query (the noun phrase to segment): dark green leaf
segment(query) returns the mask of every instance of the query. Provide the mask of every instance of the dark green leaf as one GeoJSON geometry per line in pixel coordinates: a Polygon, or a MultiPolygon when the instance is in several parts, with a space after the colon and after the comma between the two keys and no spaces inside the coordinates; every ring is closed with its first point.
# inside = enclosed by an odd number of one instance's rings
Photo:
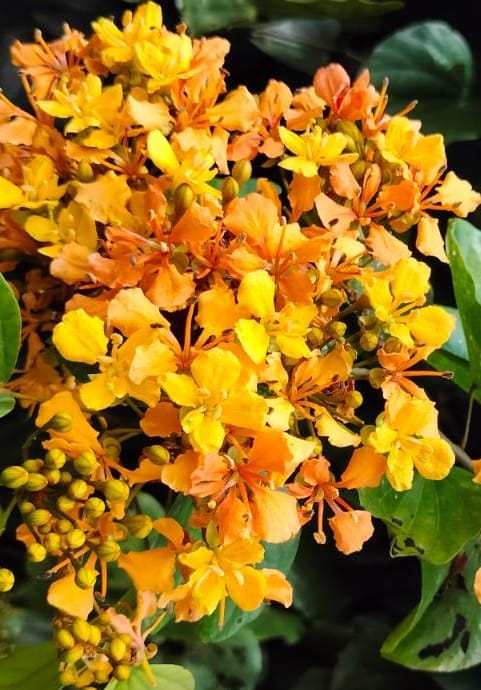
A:
{"type": "Polygon", "coordinates": [[[20,341],[21,321],[20,310],[16,299],[10,287],[1,273],[0,275],[0,383],[6,383],[11,375],[17,359],[20,346],[20,341]]]}
{"type": "Polygon", "coordinates": [[[437,671],[455,671],[473,666],[481,661],[481,608],[474,596],[473,589],[474,576],[481,563],[481,546],[475,542],[455,559],[445,580],[440,584],[443,573],[433,574],[432,570],[426,576],[423,571],[423,591],[420,603],[416,610],[391,633],[385,642],[381,651],[386,658],[414,669],[437,671]]]}
{"type": "Polygon", "coordinates": [[[471,51],[463,36],[443,21],[425,21],[401,29],[377,45],[367,63],[373,81],[378,87],[386,77],[390,80],[389,99],[389,110],[393,113],[415,100],[420,102],[413,115],[423,121],[423,132],[442,132],[448,141],[475,139],[481,132],[481,101],[471,99],[474,70],[471,51]]]}
{"type": "Polygon", "coordinates": [[[481,390],[481,368],[479,364],[481,360],[481,231],[467,221],[457,218],[449,221],[447,236],[447,251],[450,261],[455,296],[466,339],[470,363],[472,384],[481,390]]]}
{"type": "Polygon", "coordinates": [[[0,690],[55,690],[59,689],[58,672],[58,663],[56,651],[52,642],[46,642],[39,644],[17,648],[12,654],[0,661],[0,690]]]}
{"type": "Polygon", "coordinates": [[[12,411],[15,406],[15,398],[7,393],[0,393],[0,418],[5,416],[12,411]]]}
{"type": "Polygon", "coordinates": [[[331,60],[332,51],[343,51],[342,30],[338,21],[331,18],[320,19],[290,18],[261,24],[252,29],[251,40],[259,49],[289,66],[307,73],[311,75],[317,68],[331,60]]]}
{"type": "Polygon", "coordinates": [[[327,16],[337,17],[344,20],[374,17],[403,8],[404,0],[256,0],[259,11],[263,16],[272,17],[308,16],[327,16]]]}
{"type": "MultiPolygon", "coordinates": [[[[177,665],[171,664],[150,664],[150,668],[159,690],[194,690],[195,682],[193,677],[189,670],[177,665]]],[[[153,686],[143,669],[138,666],[132,670],[128,680],[124,681],[111,680],[104,690],[152,690],[153,686]]]]}
{"type": "Polygon", "coordinates": [[[255,633],[256,637],[260,642],[276,638],[282,638],[287,644],[294,644],[300,640],[304,630],[304,625],[300,616],[293,612],[271,607],[264,607],[260,615],[247,627],[255,633]]]}
{"type": "Polygon", "coordinates": [[[253,4],[250,0],[176,0],[176,4],[181,13],[183,19],[189,28],[190,33],[196,35],[200,35],[242,22],[246,22],[253,21],[256,17],[256,10],[253,4]]]}
{"type": "Polygon", "coordinates": [[[399,555],[416,555],[434,564],[442,564],[452,559],[466,543],[479,534],[481,527],[481,486],[473,483],[471,473],[455,466],[445,479],[437,481],[427,480],[418,474],[410,490],[402,492],[395,491],[385,477],[378,488],[364,489],[359,492],[362,506],[387,523],[395,538],[393,552],[399,555]],[[462,500],[462,510],[460,510],[460,500],[462,500]]]}

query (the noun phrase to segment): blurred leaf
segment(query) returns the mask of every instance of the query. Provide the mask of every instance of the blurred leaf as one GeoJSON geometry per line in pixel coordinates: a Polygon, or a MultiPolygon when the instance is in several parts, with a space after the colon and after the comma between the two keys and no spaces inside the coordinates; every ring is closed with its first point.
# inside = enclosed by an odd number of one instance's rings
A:
{"type": "Polygon", "coordinates": [[[442,671],[454,671],[471,667],[481,661],[481,609],[474,595],[473,588],[474,576],[481,563],[481,546],[476,542],[454,560],[447,578],[437,592],[433,592],[439,579],[432,583],[432,574],[428,577],[423,577],[423,586],[430,590],[428,594],[423,593],[420,606],[408,618],[408,624],[401,623],[401,635],[398,627],[386,640],[381,651],[386,658],[414,669],[442,671]],[[425,605],[430,597],[431,601],[425,605]]]}
{"type": "Polygon", "coordinates": [[[11,375],[17,360],[20,344],[21,319],[19,306],[12,290],[2,274],[0,274],[0,383],[6,383],[11,375]]]}
{"type": "Polygon", "coordinates": [[[442,690],[478,690],[480,677],[480,667],[474,667],[467,670],[449,674],[443,673],[432,673],[431,676],[442,690]]]}
{"type": "Polygon", "coordinates": [[[59,689],[58,672],[58,663],[56,651],[52,642],[47,642],[39,644],[16,648],[12,654],[5,658],[0,660],[0,690],[55,690],[59,689]]]}
{"type": "Polygon", "coordinates": [[[254,27],[251,34],[251,41],[259,49],[289,66],[307,73],[311,75],[317,68],[329,62],[333,51],[342,51],[344,47],[341,26],[337,20],[330,18],[322,19],[292,18],[268,22],[254,27]]]}
{"type": "Polygon", "coordinates": [[[176,0],[176,5],[182,16],[182,18],[189,28],[189,32],[195,35],[200,35],[242,22],[247,22],[255,20],[256,16],[256,10],[253,4],[250,0],[176,0]]]}
{"type": "Polygon", "coordinates": [[[302,16],[323,16],[327,15],[344,19],[354,19],[376,17],[400,9],[404,6],[403,0],[256,0],[259,11],[264,16],[273,17],[302,16]]]}
{"type": "Polygon", "coordinates": [[[146,514],[154,520],[165,516],[165,511],[163,507],[156,498],[147,492],[142,491],[137,494],[135,498],[138,508],[135,512],[136,514],[139,512],[146,514]]]}
{"type": "Polygon", "coordinates": [[[375,47],[367,63],[373,81],[378,87],[387,76],[390,82],[389,97],[389,109],[392,114],[414,100],[420,101],[412,116],[423,120],[423,131],[442,131],[448,142],[476,138],[481,132],[481,101],[470,98],[474,77],[473,57],[469,46],[464,37],[444,21],[426,21],[403,28],[387,38],[375,47]]]}
{"type": "Polygon", "coordinates": [[[12,411],[15,406],[15,398],[7,393],[0,393],[0,418],[5,416],[12,411]]]}
{"type": "Polygon", "coordinates": [[[302,636],[304,629],[304,625],[302,619],[295,613],[291,611],[285,611],[281,609],[273,607],[264,607],[260,615],[250,624],[248,629],[254,632],[258,641],[262,641],[277,638],[282,638],[287,644],[294,644],[299,641],[302,636]]]}
{"type": "Polygon", "coordinates": [[[469,356],[472,385],[481,391],[481,236],[481,231],[467,221],[455,218],[449,221],[447,236],[447,251],[450,261],[453,284],[456,301],[466,339],[469,356]]]}
{"type": "MultiPolygon", "coordinates": [[[[195,682],[191,673],[183,667],[171,664],[149,664],[159,690],[194,690],[195,682]]],[[[152,690],[152,684],[142,668],[137,667],[132,670],[128,680],[124,681],[111,680],[104,690],[152,690]]]]}
{"type": "Polygon", "coordinates": [[[386,522],[395,537],[393,552],[398,555],[415,555],[434,564],[441,564],[450,560],[466,543],[479,534],[481,527],[481,486],[473,483],[471,473],[455,466],[445,479],[436,481],[424,479],[421,475],[416,475],[412,488],[408,491],[396,492],[384,477],[379,487],[372,489],[364,489],[359,492],[362,506],[386,522]],[[460,497],[462,497],[462,510],[460,510],[460,497]]]}

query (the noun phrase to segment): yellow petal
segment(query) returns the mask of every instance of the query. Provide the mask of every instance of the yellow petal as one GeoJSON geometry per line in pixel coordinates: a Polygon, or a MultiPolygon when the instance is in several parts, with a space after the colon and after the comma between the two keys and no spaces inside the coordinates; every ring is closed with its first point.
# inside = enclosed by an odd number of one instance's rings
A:
{"type": "Polygon", "coordinates": [[[190,407],[196,407],[198,402],[198,389],[193,379],[189,375],[170,373],[169,371],[162,379],[161,386],[172,401],[179,405],[190,407]]]}
{"type": "Polygon", "coordinates": [[[421,475],[428,479],[435,480],[439,480],[445,478],[448,474],[454,463],[455,459],[454,453],[449,444],[442,439],[436,438],[422,439],[421,443],[429,448],[431,452],[414,457],[414,464],[421,475]]]}
{"type": "Polygon", "coordinates": [[[179,162],[169,142],[160,130],[154,130],[149,133],[147,139],[147,148],[149,157],[159,170],[169,173],[175,172],[180,166],[179,162]]]}
{"type": "Polygon", "coordinates": [[[454,317],[446,312],[442,307],[435,305],[429,305],[429,306],[414,310],[410,313],[408,323],[411,333],[419,344],[429,345],[437,348],[444,344],[449,338],[455,327],[456,322],[454,317]]]}
{"type": "Polygon", "coordinates": [[[235,333],[244,350],[254,363],[259,364],[263,363],[265,359],[270,340],[263,324],[257,322],[252,319],[239,319],[235,327],[235,333]]]}
{"type": "Polygon", "coordinates": [[[312,354],[303,337],[299,336],[294,336],[284,335],[280,334],[276,339],[278,347],[283,354],[293,359],[307,358],[312,354]]]}
{"type": "Polygon", "coordinates": [[[89,315],[82,309],[75,309],[64,314],[61,322],[53,328],[52,341],[59,352],[65,359],[89,364],[95,364],[100,357],[105,355],[107,351],[108,339],[104,333],[104,322],[98,317],[89,315]]]}
{"type": "Polygon", "coordinates": [[[0,175],[0,208],[2,209],[11,208],[20,205],[23,200],[23,195],[22,191],[19,187],[8,180],[4,177],[0,175]]]}
{"type": "Polygon", "coordinates": [[[225,430],[221,422],[204,417],[202,423],[194,428],[189,435],[189,438],[194,449],[200,452],[206,453],[219,451],[223,443],[225,436],[225,430]]]}
{"type": "Polygon", "coordinates": [[[266,582],[264,574],[260,571],[249,566],[245,566],[240,569],[230,572],[226,572],[226,586],[228,594],[236,605],[244,611],[251,611],[256,609],[262,604],[266,591],[266,582]]]}
{"type": "Polygon", "coordinates": [[[139,385],[148,377],[163,377],[168,371],[173,372],[176,368],[176,361],[173,353],[168,346],[156,340],[152,343],[137,347],[129,371],[129,378],[134,384],[139,385]]]}
{"type": "Polygon", "coordinates": [[[393,488],[397,491],[403,491],[411,488],[414,476],[413,459],[411,453],[407,452],[404,448],[397,446],[392,449],[387,458],[386,475],[393,488]]]}
{"type": "Polygon", "coordinates": [[[249,313],[262,319],[264,319],[272,315],[275,311],[274,306],[275,284],[273,280],[265,270],[257,270],[247,274],[241,281],[238,291],[238,302],[240,306],[246,309],[249,313]]]}
{"type": "Polygon", "coordinates": [[[222,394],[226,391],[230,390],[238,380],[241,373],[241,366],[239,361],[233,353],[219,347],[215,347],[209,350],[201,352],[194,360],[191,366],[192,375],[199,387],[213,394],[217,393],[222,394]]]}
{"type": "Polygon", "coordinates": [[[159,308],[148,299],[140,288],[128,288],[121,290],[110,300],[107,313],[109,324],[120,329],[125,336],[131,335],[134,331],[144,327],[155,325],[162,325],[169,328],[169,323],[160,313],[159,308]]]}
{"type": "Polygon", "coordinates": [[[266,400],[260,396],[249,391],[244,391],[237,394],[229,396],[222,404],[222,420],[225,424],[253,430],[261,429],[265,426],[267,419],[268,408],[266,400]]]}
{"type": "Polygon", "coordinates": [[[84,407],[90,410],[98,410],[105,409],[113,404],[116,400],[116,395],[108,385],[108,381],[107,374],[103,373],[99,373],[89,382],[81,385],[79,390],[80,394],[80,398],[84,407]]]}

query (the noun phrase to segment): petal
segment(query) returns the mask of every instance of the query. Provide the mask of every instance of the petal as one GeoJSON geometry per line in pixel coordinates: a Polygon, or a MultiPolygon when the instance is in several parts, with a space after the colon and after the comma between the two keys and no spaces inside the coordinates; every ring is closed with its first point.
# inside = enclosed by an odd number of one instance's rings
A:
{"type": "Polygon", "coordinates": [[[169,328],[169,323],[160,313],[159,308],[148,299],[140,288],[121,289],[109,303],[108,310],[108,320],[110,325],[120,330],[125,336],[129,336],[136,330],[149,326],[158,325],[162,325],[169,328]]]}
{"type": "Polygon", "coordinates": [[[294,497],[280,490],[274,491],[265,487],[256,487],[254,490],[253,507],[252,511],[254,528],[262,541],[273,543],[282,543],[290,539],[298,533],[301,527],[297,508],[297,502],[294,497]]]}
{"type": "Polygon", "coordinates": [[[245,391],[234,395],[229,396],[222,404],[222,420],[225,424],[254,430],[263,428],[266,424],[267,419],[268,407],[266,400],[260,396],[249,391],[245,391]]]}
{"type": "Polygon", "coordinates": [[[206,453],[219,451],[223,443],[225,436],[225,430],[221,422],[204,417],[202,423],[194,428],[189,435],[189,439],[194,449],[200,452],[206,453]]]}
{"type": "Polygon", "coordinates": [[[242,280],[239,286],[238,293],[238,300],[239,306],[245,309],[251,314],[260,318],[264,319],[272,315],[275,311],[274,306],[275,284],[272,278],[266,271],[261,269],[248,273],[242,280]]]}
{"type": "Polygon", "coordinates": [[[349,511],[338,513],[333,517],[328,520],[330,526],[333,531],[337,549],[347,555],[362,549],[363,543],[372,536],[374,530],[370,513],[362,510],[349,510],[349,511]]]}
{"type": "Polygon", "coordinates": [[[190,376],[183,374],[177,374],[168,372],[161,380],[161,386],[172,401],[179,405],[190,407],[196,407],[198,403],[198,389],[194,381],[190,376]]]}
{"type": "Polygon", "coordinates": [[[191,372],[200,389],[204,389],[214,394],[216,393],[223,394],[225,391],[229,391],[238,380],[241,373],[241,365],[239,361],[232,352],[219,347],[215,347],[207,351],[202,351],[194,360],[191,366],[191,372]]]}
{"type": "Polygon", "coordinates": [[[61,322],[53,328],[52,341],[59,352],[65,359],[89,364],[95,364],[100,357],[105,355],[107,351],[108,339],[104,333],[104,322],[98,317],[89,315],[82,309],[75,309],[64,314],[61,322]]]}
{"type": "Polygon", "coordinates": [[[370,447],[357,448],[352,455],[348,465],[341,476],[341,481],[339,484],[348,489],[357,489],[378,486],[386,469],[386,458],[381,454],[376,452],[370,447]]]}
{"type": "Polygon", "coordinates": [[[0,208],[2,209],[11,208],[20,205],[23,200],[23,192],[19,187],[0,175],[0,208]]]}
{"type": "Polygon", "coordinates": [[[175,554],[169,547],[162,547],[147,551],[133,552],[119,555],[118,563],[119,567],[126,571],[138,591],[148,591],[156,593],[161,593],[172,588],[174,583],[175,559],[175,554]]]}
{"type": "Polygon", "coordinates": [[[50,605],[58,609],[68,615],[81,618],[86,620],[88,616],[93,609],[94,601],[94,597],[93,588],[83,589],[77,586],[75,582],[75,573],[70,573],[65,576],[55,581],[50,585],[47,596],[47,600],[50,605]]]}
{"type": "Polygon", "coordinates": [[[241,609],[245,611],[252,611],[258,608],[263,602],[266,591],[266,580],[264,574],[260,571],[248,566],[244,566],[238,570],[226,572],[225,575],[227,592],[235,604],[241,609]]]}
{"type": "Polygon", "coordinates": [[[269,345],[270,339],[263,324],[259,323],[252,319],[239,319],[236,324],[235,331],[237,337],[244,350],[254,363],[261,364],[265,359],[269,345]]]}
{"type": "Polygon", "coordinates": [[[159,170],[169,173],[173,173],[180,167],[179,162],[167,138],[158,130],[154,130],[149,133],[147,139],[147,148],[149,157],[159,170]]]}
{"type": "Polygon", "coordinates": [[[168,486],[171,490],[188,494],[192,487],[191,475],[197,467],[199,463],[199,453],[189,450],[184,453],[178,455],[173,463],[169,463],[161,467],[161,474],[162,482],[168,486]]]}
{"type": "Polygon", "coordinates": [[[387,462],[386,475],[393,488],[397,491],[404,491],[411,488],[414,477],[413,456],[405,449],[395,446],[388,455],[387,462]]]}
{"type": "Polygon", "coordinates": [[[109,385],[109,380],[106,373],[101,373],[94,376],[90,382],[81,385],[79,389],[80,398],[84,407],[90,410],[101,410],[110,407],[116,400],[116,396],[109,385]]]}
{"type": "Polygon", "coordinates": [[[182,432],[179,417],[179,409],[173,404],[169,402],[159,402],[156,406],[147,410],[140,422],[140,426],[143,432],[148,436],[159,436],[164,437],[173,434],[178,435],[182,432]]]}
{"type": "Polygon", "coordinates": [[[454,453],[451,447],[445,440],[437,438],[422,439],[421,443],[429,448],[431,452],[427,454],[422,454],[414,457],[414,464],[419,473],[427,479],[438,480],[445,478],[449,473],[454,463],[455,459],[454,453]]]}
{"type": "Polygon", "coordinates": [[[280,570],[264,568],[262,571],[266,579],[266,586],[265,599],[277,601],[285,606],[283,607],[289,607],[292,605],[293,597],[293,589],[291,585],[287,580],[284,574],[280,570]]]}

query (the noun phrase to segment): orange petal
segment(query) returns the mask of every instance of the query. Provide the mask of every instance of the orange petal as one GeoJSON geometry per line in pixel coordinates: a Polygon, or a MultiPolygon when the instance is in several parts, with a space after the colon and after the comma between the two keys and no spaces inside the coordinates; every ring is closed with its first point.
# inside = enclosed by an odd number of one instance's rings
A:
{"type": "Polygon", "coordinates": [[[340,512],[328,520],[335,537],[336,546],[338,550],[347,555],[361,550],[363,543],[371,537],[374,531],[370,512],[359,510],[350,510],[345,512],[340,512]]]}
{"type": "Polygon", "coordinates": [[[283,604],[286,608],[292,606],[293,594],[293,589],[291,585],[287,580],[284,574],[278,570],[265,568],[262,571],[266,578],[266,589],[265,598],[269,600],[273,600],[283,604]]]}
{"type": "Polygon", "coordinates": [[[341,474],[341,481],[337,484],[348,489],[374,487],[378,486],[386,469],[386,458],[369,447],[357,448],[352,455],[346,470],[341,474]]]}
{"type": "Polygon", "coordinates": [[[177,406],[169,402],[160,402],[155,407],[147,409],[140,423],[140,427],[147,436],[159,436],[164,437],[173,434],[177,435],[181,433],[181,428],[179,418],[179,411],[177,406]]]}
{"type": "Polygon", "coordinates": [[[149,551],[131,552],[125,554],[121,554],[118,560],[119,566],[127,572],[135,587],[139,591],[148,591],[156,593],[161,593],[172,588],[173,584],[173,577],[175,569],[175,555],[171,549],[167,547],[161,547],[149,551]]]}
{"type": "Polygon", "coordinates": [[[93,608],[94,599],[93,588],[87,589],[82,589],[77,586],[75,582],[75,573],[73,572],[53,582],[50,586],[48,591],[47,600],[50,605],[71,616],[86,619],[93,608]]]}

